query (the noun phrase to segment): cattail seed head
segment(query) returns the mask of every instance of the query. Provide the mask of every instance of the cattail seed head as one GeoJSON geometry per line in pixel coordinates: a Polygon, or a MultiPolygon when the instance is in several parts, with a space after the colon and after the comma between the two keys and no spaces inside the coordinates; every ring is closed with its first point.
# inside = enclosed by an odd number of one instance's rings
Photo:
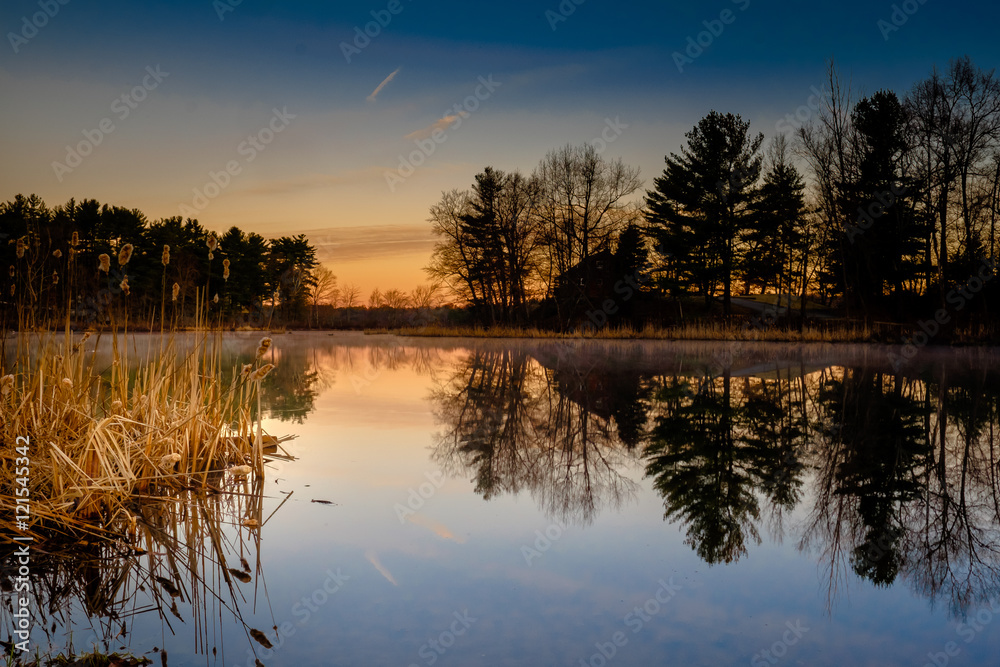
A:
{"type": "Polygon", "coordinates": [[[62,257],[62,251],[59,249],[57,249],[52,252],[54,258],[58,259],[62,257]]]}
{"type": "Polygon", "coordinates": [[[259,342],[259,346],[257,350],[255,359],[259,359],[265,355],[269,349],[272,343],[272,341],[269,337],[265,337],[259,342]]]}
{"type": "Polygon", "coordinates": [[[132,255],[133,249],[132,244],[125,244],[119,253],[118,258],[119,265],[122,266],[126,265],[130,260],[132,255]]]}
{"type": "Polygon", "coordinates": [[[128,277],[126,274],[120,284],[120,288],[125,295],[128,296],[130,292],[130,289],[128,281],[128,277]]]}
{"type": "Polygon", "coordinates": [[[215,251],[218,246],[218,242],[217,238],[214,234],[210,234],[206,242],[208,248],[211,253],[215,251]]]}
{"type": "Polygon", "coordinates": [[[247,465],[241,465],[239,466],[234,466],[228,469],[229,472],[234,475],[239,477],[243,477],[247,476],[252,472],[252,468],[247,465]]]}
{"type": "Polygon", "coordinates": [[[79,242],[79,234],[76,230],[72,233],[71,240],[71,245],[74,247],[78,246],[79,242]]]}
{"type": "Polygon", "coordinates": [[[244,377],[248,376],[252,370],[253,366],[249,364],[243,364],[240,375],[244,377]]]}
{"type": "Polygon", "coordinates": [[[27,247],[23,240],[24,239],[18,239],[16,245],[16,255],[18,259],[22,259],[24,256],[27,247]]]}
{"type": "Polygon", "coordinates": [[[271,371],[275,366],[272,364],[267,364],[257,369],[250,377],[250,381],[259,381],[264,379],[271,371]]]}
{"type": "Polygon", "coordinates": [[[161,457],[160,462],[160,466],[164,468],[169,468],[181,460],[182,457],[176,453],[170,453],[161,457]]]}
{"type": "Polygon", "coordinates": [[[91,332],[84,332],[84,334],[80,341],[75,344],[73,348],[74,352],[79,351],[86,342],[91,336],[91,332]]]}
{"type": "Polygon", "coordinates": [[[52,280],[52,284],[54,285],[58,285],[59,280],[59,276],[58,271],[54,271],[53,273],[52,280]]]}
{"type": "Polygon", "coordinates": [[[161,259],[161,263],[165,266],[169,265],[170,261],[170,245],[164,245],[161,259]]]}
{"type": "Polygon", "coordinates": [[[73,388],[73,381],[69,378],[63,378],[60,382],[61,389],[67,392],[71,392],[73,388]]]}
{"type": "Polygon", "coordinates": [[[108,273],[110,268],[110,257],[107,253],[102,253],[98,258],[100,263],[99,266],[99,271],[103,272],[108,273]]]}
{"type": "Polygon", "coordinates": [[[13,390],[14,382],[14,376],[12,374],[1,377],[0,379],[0,396],[6,396],[13,390]]]}
{"type": "Polygon", "coordinates": [[[219,295],[216,293],[213,298],[213,303],[218,304],[219,300],[219,295]]]}
{"type": "Polygon", "coordinates": [[[180,291],[180,287],[178,283],[175,282],[172,287],[172,302],[176,302],[180,291]]]}
{"type": "Polygon", "coordinates": [[[223,268],[224,266],[223,277],[227,282],[230,275],[230,261],[228,258],[223,260],[223,268]]]}

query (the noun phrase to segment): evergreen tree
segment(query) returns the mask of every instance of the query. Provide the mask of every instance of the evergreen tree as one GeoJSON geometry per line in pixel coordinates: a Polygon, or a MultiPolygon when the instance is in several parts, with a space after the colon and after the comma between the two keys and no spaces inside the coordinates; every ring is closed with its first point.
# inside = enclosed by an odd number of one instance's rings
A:
{"type": "Polygon", "coordinates": [[[670,262],[676,287],[696,289],[709,302],[718,287],[722,288],[725,315],[731,314],[731,284],[736,266],[736,248],[740,234],[750,222],[750,208],[756,195],[756,184],[760,176],[762,159],[759,153],[763,135],[751,136],[748,123],[738,115],[711,111],[687,134],[688,146],[665,158],[666,168],[646,197],[646,216],[661,249],[671,257],[670,262]]]}
{"type": "Polygon", "coordinates": [[[804,198],[805,184],[797,169],[791,163],[784,137],[780,135],[773,143],[769,152],[769,165],[760,188],[759,196],[754,206],[754,224],[744,231],[743,240],[745,245],[742,265],[742,276],[746,283],[760,286],[764,290],[773,286],[780,293],[792,293],[797,282],[793,272],[796,250],[800,249],[803,239],[803,226],[806,209],[804,198]]]}

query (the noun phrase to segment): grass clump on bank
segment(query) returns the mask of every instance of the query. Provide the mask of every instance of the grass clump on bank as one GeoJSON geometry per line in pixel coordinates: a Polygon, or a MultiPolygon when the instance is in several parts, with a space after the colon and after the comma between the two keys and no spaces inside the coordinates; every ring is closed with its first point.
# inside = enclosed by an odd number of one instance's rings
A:
{"type": "Polygon", "coordinates": [[[17,337],[13,372],[0,376],[0,432],[4,448],[0,452],[0,512],[14,518],[19,498],[30,498],[29,532],[41,540],[48,530],[80,529],[98,532],[135,521],[128,504],[136,498],[161,496],[181,490],[217,490],[223,475],[245,476],[262,472],[264,439],[260,427],[258,405],[261,380],[274,366],[262,362],[271,340],[263,339],[256,356],[224,384],[220,340],[206,333],[198,335],[190,349],[181,350],[172,335],[151,342],[145,354],[130,353],[128,339],[112,334],[110,362],[100,359],[88,333],[78,340],[68,334],[17,337]]]}

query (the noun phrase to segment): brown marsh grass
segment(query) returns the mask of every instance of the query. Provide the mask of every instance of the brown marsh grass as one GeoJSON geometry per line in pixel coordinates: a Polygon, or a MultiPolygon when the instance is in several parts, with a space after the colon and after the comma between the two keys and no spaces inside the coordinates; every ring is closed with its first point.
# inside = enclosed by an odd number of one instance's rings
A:
{"type": "Polygon", "coordinates": [[[215,491],[214,476],[224,472],[231,475],[262,474],[264,444],[275,445],[273,438],[264,438],[260,428],[259,397],[261,381],[269,369],[260,355],[248,359],[241,372],[229,372],[230,382],[222,384],[221,335],[204,332],[189,349],[180,349],[174,336],[164,336],[143,355],[137,355],[119,334],[111,334],[111,362],[100,362],[96,351],[100,336],[77,339],[68,334],[17,336],[14,368],[0,380],[0,432],[4,446],[0,458],[0,512],[13,519],[18,488],[29,488],[32,533],[41,540],[40,528],[72,528],[94,531],[132,519],[128,501],[189,489],[215,491]],[[29,438],[28,457],[16,451],[19,436],[29,438]]]}
{"type": "Polygon", "coordinates": [[[797,342],[876,342],[879,332],[863,324],[843,324],[828,327],[808,325],[801,330],[775,327],[767,328],[748,327],[741,323],[728,324],[720,321],[704,321],[669,327],[657,327],[649,325],[641,329],[634,329],[630,327],[581,328],[574,331],[561,332],[529,328],[507,327],[446,327],[438,326],[414,327],[382,331],[408,336],[442,337],[504,338],[559,339],[587,339],[610,340],[622,339],[657,340],[752,341],[797,342]]]}
{"type": "MultiPolygon", "coordinates": [[[[894,323],[829,320],[806,324],[803,328],[779,326],[755,327],[740,321],[729,323],[719,320],[704,320],[666,327],[648,325],[640,330],[629,327],[582,328],[572,331],[561,332],[541,329],[506,326],[490,327],[449,327],[435,325],[394,329],[368,330],[364,333],[393,333],[399,335],[417,337],[456,337],[479,338],[635,340],[666,340],[811,343],[874,343],[905,344],[918,329],[915,325],[894,323]]],[[[974,327],[960,327],[934,338],[934,344],[971,345],[997,342],[1000,332],[986,327],[974,327]]]]}

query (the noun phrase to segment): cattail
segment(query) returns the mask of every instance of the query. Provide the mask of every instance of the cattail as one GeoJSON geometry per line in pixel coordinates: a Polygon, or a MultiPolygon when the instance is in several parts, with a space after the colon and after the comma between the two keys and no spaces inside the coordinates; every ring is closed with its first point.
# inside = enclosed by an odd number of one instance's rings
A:
{"type": "Polygon", "coordinates": [[[241,525],[251,529],[259,527],[259,523],[256,519],[250,518],[241,520],[241,525]]]}
{"type": "Polygon", "coordinates": [[[243,377],[245,377],[249,375],[253,368],[252,364],[247,363],[243,365],[240,375],[243,377]]]}
{"type": "Polygon", "coordinates": [[[108,254],[102,253],[98,258],[100,263],[99,267],[99,271],[103,272],[108,273],[110,268],[110,258],[108,254]]]}
{"type": "Polygon", "coordinates": [[[230,473],[236,476],[243,477],[248,476],[252,472],[252,468],[247,465],[242,465],[238,466],[234,466],[228,469],[230,473]]]}
{"type": "Polygon", "coordinates": [[[85,332],[83,336],[79,342],[75,344],[73,348],[74,352],[79,351],[86,342],[91,336],[91,332],[85,332]]]}
{"type": "Polygon", "coordinates": [[[26,248],[26,244],[24,243],[23,239],[18,239],[16,245],[16,255],[18,259],[22,259],[24,256],[26,248]]]}
{"type": "Polygon", "coordinates": [[[117,412],[121,411],[123,408],[123,404],[121,400],[115,399],[111,405],[112,411],[117,412]]]}
{"type": "Polygon", "coordinates": [[[206,242],[208,248],[211,254],[216,250],[218,246],[218,242],[217,238],[214,234],[210,234],[206,242]]]}
{"type": "Polygon", "coordinates": [[[57,249],[52,252],[54,258],[58,259],[62,257],[62,251],[59,249],[57,249]]]}
{"type": "Polygon", "coordinates": [[[53,273],[52,282],[53,285],[57,285],[59,281],[59,276],[58,271],[54,271],[53,273]]]}
{"type": "Polygon", "coordinates": [[[164,245],[161,259],[161,263],[165,266],[169,265],[170,261],[170,245],[164,245]]]}
{"type": "Polygon", "coordinates": [[[223,268],[224,266],[223,277],[227,282],[230,274],[230,261],[228,258],[223,260],[223,268]]]}
{"type": "Polygon", "coordinates": [[[255,359],[259,359],[265,355],[269,349],[272,343],[272,341],[269,337],[265,337],[259,342],[259,346],[257,350],[255,359]]]}
{"type": "Polygon", "coordinates": [[[60,386],[62,390],[66,391],[68,393],[72,391],[73,387],[73,381],[69,378],[63,378],[60,382],[60,386]]]}
{"type": "Polygon", "coordinates": [[[118,256],[118,261],[120,266],[126,265],[130,260],[132,255],[133,249],[132,244],[125,244],[121,249],[118,256]]]}
{"type": "Polygon", "coordinates": [[[160,462],[160,466],[164,468],[169,468],[181,460],[182,457],[176,453],[171,453],[165,455],[161,457],[160,462]]]}
{"type": "Polygon", "coordinates": [[[250,381],[259,381],[264,379],[271,371],[275,366],[272,364],[267,364],[257,369],[250,377],[250,381]]]}
{"type": "Polygon", "coordinates": [[[6,396],[13,390],[14,382],[14,377],[11,373],[11,375],[7,375],[0,378],[0,396],[6,396]]]}
{"type": "Polygon", "coordinates": [[[180,291],[180,287],[178,283],[175,282],[172,287],[172,302],[176,302],[180,291]]]}
{"type": "Polygon", "coordinates": [[[71,241],[71,245],[74,247],[78,246],[79,242],[79,235],[77,231],[73,231],[75,232],[72,232],[71,241]]]}
{"type": "Polygon", "coordinates": [[[216,293],[213,298],[213,302],[214,304],[218,304],[219,300],[219,295],[216,293]]]}
{"type": "Polygon", "coordinates": [[[127,296],[130,294],[130,289],[128,281],[128,277],[129,276],[125,275],[119,286],[122,292],[127,296]]]}

